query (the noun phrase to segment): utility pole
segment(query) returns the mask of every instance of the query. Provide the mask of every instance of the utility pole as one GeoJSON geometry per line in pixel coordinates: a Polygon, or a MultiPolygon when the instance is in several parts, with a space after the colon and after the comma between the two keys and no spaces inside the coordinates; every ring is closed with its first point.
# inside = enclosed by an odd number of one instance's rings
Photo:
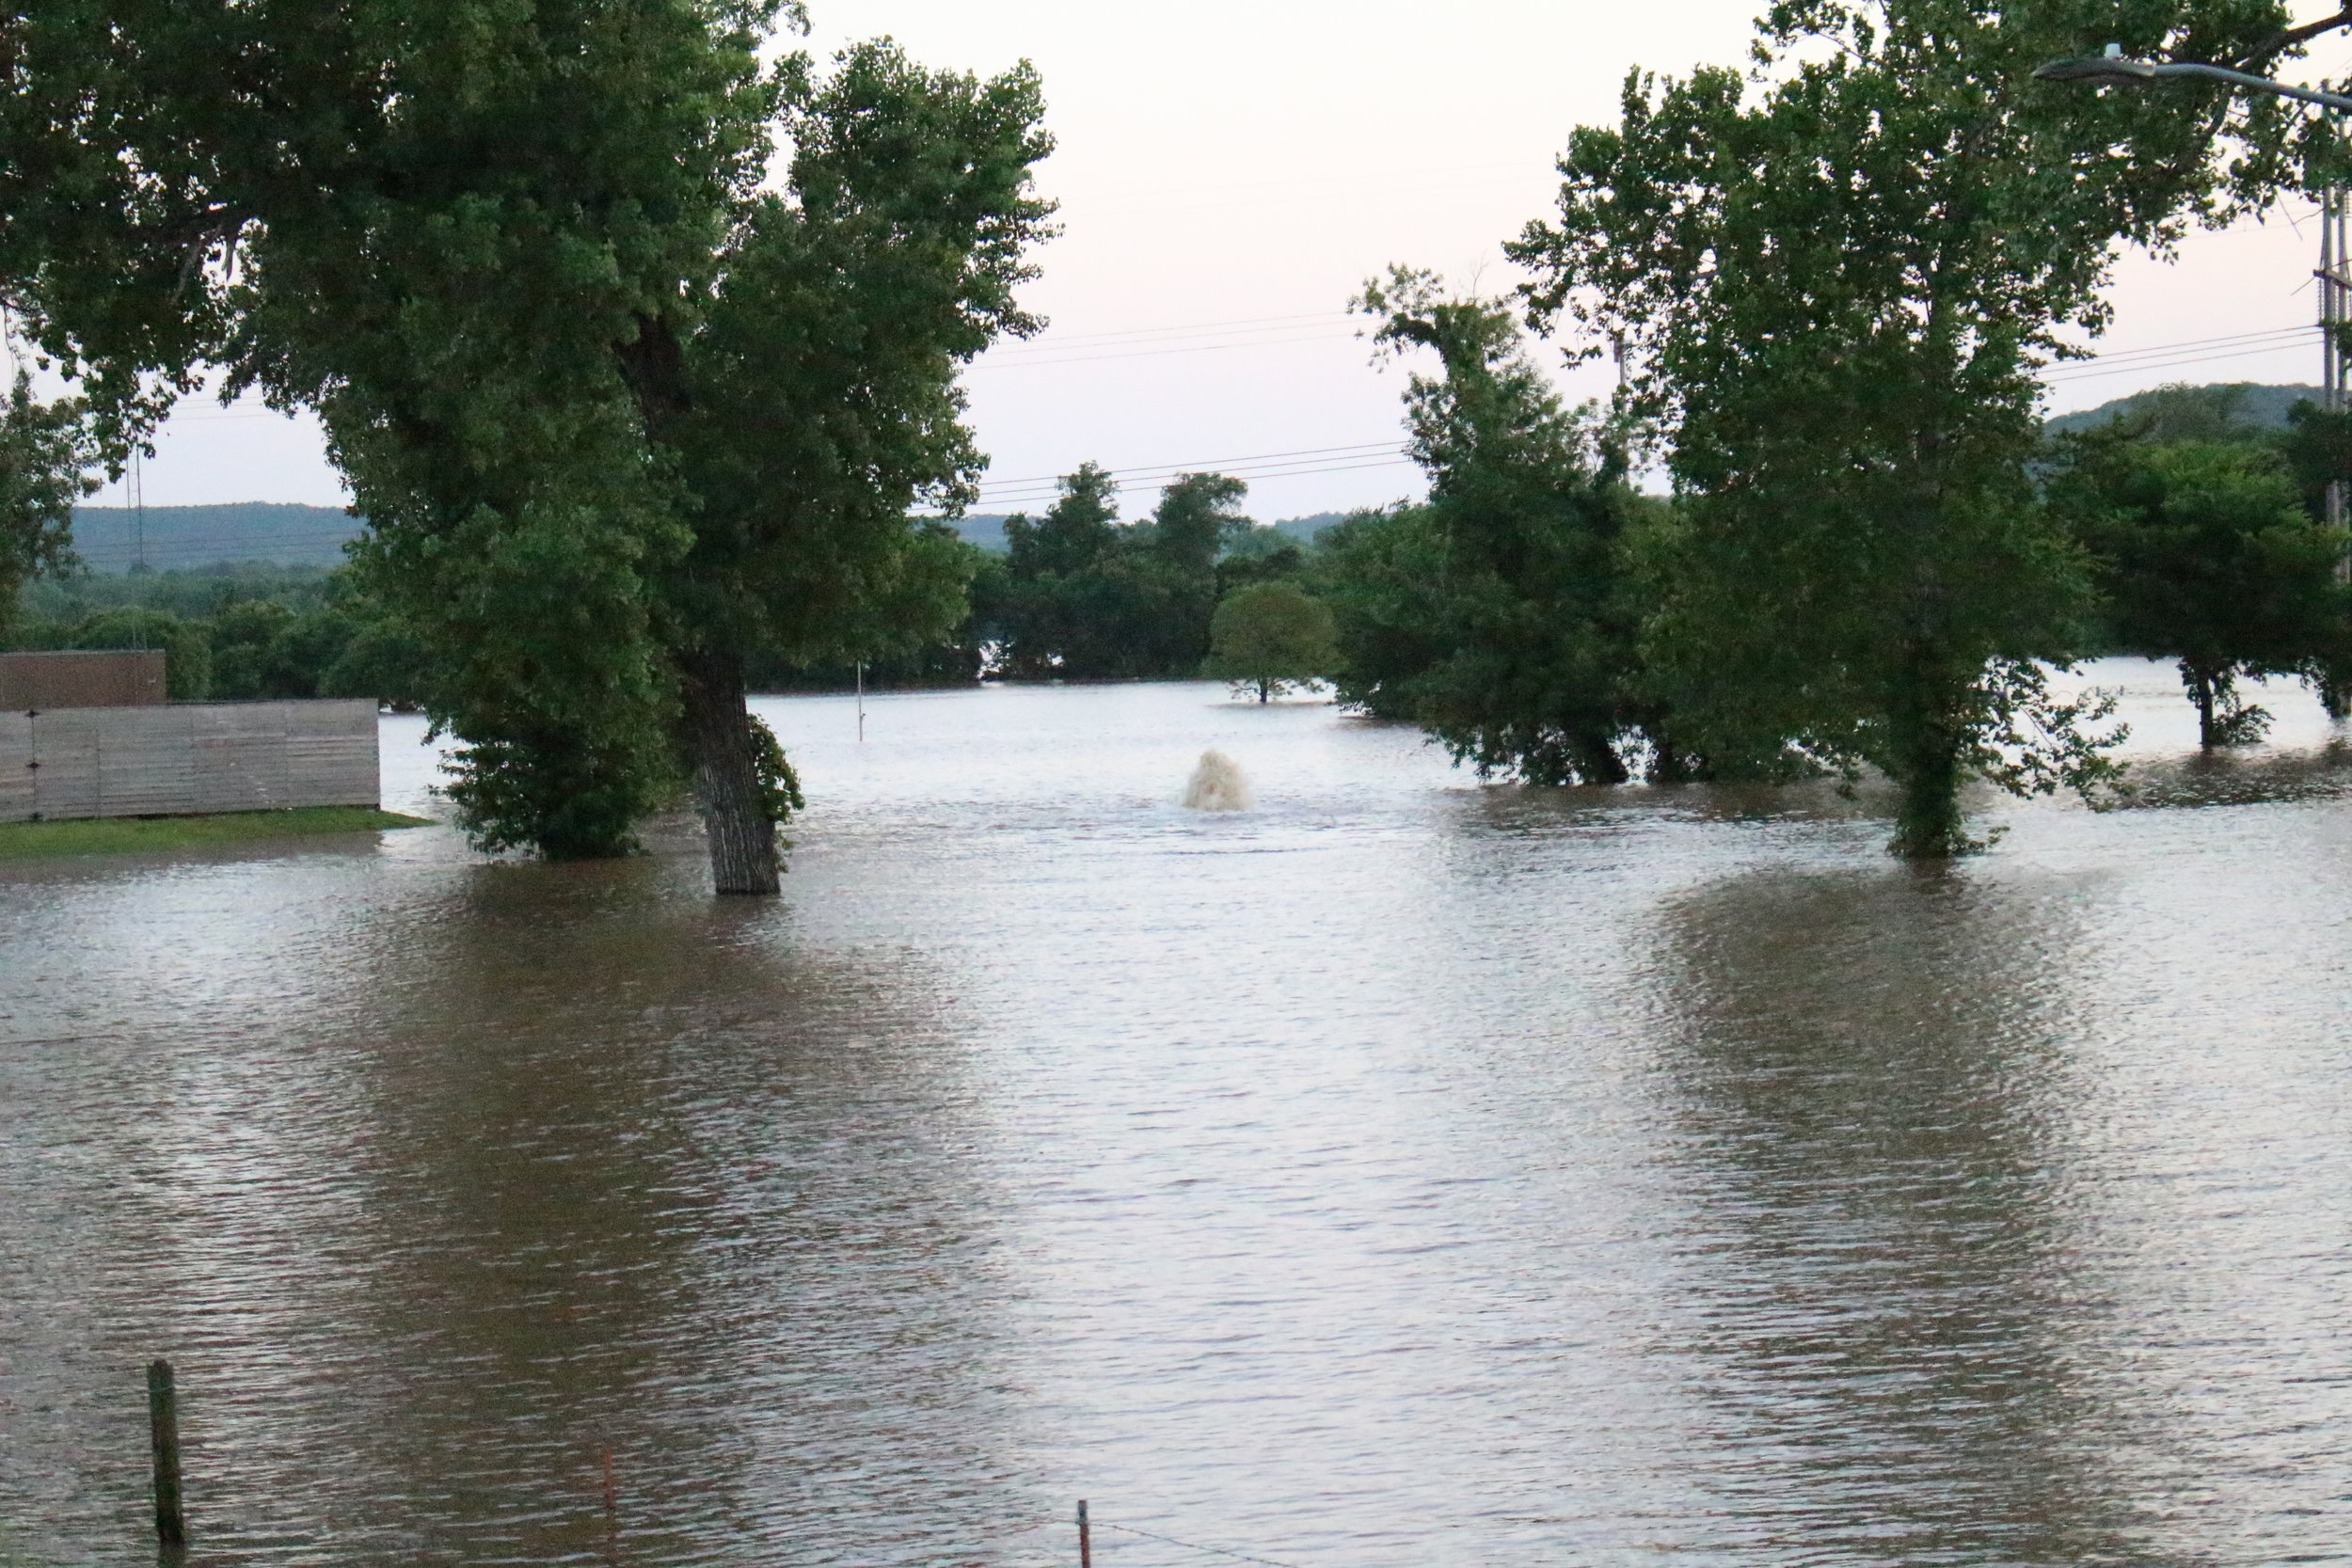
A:
{"type": "MultiPolygon", "coordinates": [[[[2268,96],[2314,104],[2340,116],[2352,110],[2352,96],[2328,89],[2298,87],[2211,62],[2155,62],[2126,58],[2120,43],[2109,42],[2101,55],[2051,61],[2032,72],[2036,79],[2100,87],[2138,87],[2185,78],[2221,83],[2236,94],[2268,96]]],[[[2339,415],[2346,410],[2349,363],[2344,341],[2352,313],[2352,247],[2347,247],[2347,192],[2333,183],[2321,193],[2320,325],[2323,335],[2323,399],[2327,412],[2339,415]]],[[[2321,699],[2332,720],[2352,716],[2352,691],[2331,682],[2320,687],[2321,699]]],[[[2288,31],[2285,41],[2302,42],[2352,22],[2352,4],[2341,15],[2288,31]]],[[[2327,524],[2342,528],[2346,516],[2346,485],[2340,480],[2328,485],[2324,503],[2327,524]]],[[[2338,561],[2338,581],[2352,583],[2352,556],[2338,561]]]]}
{"type": "MultiPolygon", "coordinates": [[[[2331,184],[2321,193],[2320,264],[2316,272],[2323,359],[2323,407],[2330,416],[2343,416],[2352,396],[2352,354],[2347,354],[2345,339],[2352,326],[2352,234],[2347,226],[2347,192],[2344,186],[2331,184]]],[[[2342,478],[2329,480],[2324,494],[2325,522],[2332,529],[2344,529],[2346,519],[2346,484],[2342,478]]],[[[2317,683],[2321,700],[2330,719],[2342,720],[2352,713],[2352,694],[2332,680],[2317,683]]],[[[2339,583],[2352,583],[2352,556],[2344,556],[2337,562],[2336,574],[2339,583]]]]}
{"type": "MultiPolygon", "coordinates": [[[[2321,194],[2320,265],[2315,275],[2319,283],[2319,323],[2323,336],[2323,404],[2329,414],[2342,414],[2346,407],[2348,372],[2352,372],[2344,342],[2344,330],[2352,315],[2352,252],[2347,249],[2346,191],[2341,186],[2330,186],[2321,194]]],[[[2346,499],[2344,483],[2341,479],[2329,482],[2326,494],[2326,520],[2330,527],[2342,527],[2345,521],[2346,499]]]]}

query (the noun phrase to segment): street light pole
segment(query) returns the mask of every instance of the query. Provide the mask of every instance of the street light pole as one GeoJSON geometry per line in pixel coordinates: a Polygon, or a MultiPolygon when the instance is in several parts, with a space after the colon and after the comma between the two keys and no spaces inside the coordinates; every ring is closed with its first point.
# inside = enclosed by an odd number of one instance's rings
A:
{"type": "Polygon", "coordinates": [[[2104,55],[2053,61],[2034,71],[2036,79],[2108,85],[2140,85],[2168,79],[2191,78],[2218,81],[2240,91],[2292,99],[2339,110],[2352,110],[2352,96],[2289,85],[2226,67],[2201,62],[2149,62],[2123,57],[2118,45],[2111,44],[2104,55]]]}
{"type": "MultiPolygon", "coordinates": [[[[2198,79],[2218,82],[2240,93],[2280,97],[2341,112],[2352,110],[2352,96],[2282,83],[2231,68],[2204,62],[2150,62],[2124,57],[2120,45],[2110,42],[2102,55],[2052,61],[2034,71],[2036,79],[2106,86],[2141,86],[2170,79],[2198,79]]],[[[2352,379],[2344,341],[2352,325],[2352,254],[2347,254],[2346,197],[2341,186],[2331,186],[2321,194],[2322,218],[2321,262],[2318,272],[2323,339],[2323,397],[2329,413],[2343,413],[2352,379]]],[[[2347,508],[2344,483],[2335,480],[2327,490],[2327,521],[2335,528],[2344,526],[2347,508]]],[[[2339,563],[2339,578],[2352,581],[2352,560],[2339,563]]],[[[2330,693],[2330,711],[2335,712],[2342,698],[2330,693]]]]}

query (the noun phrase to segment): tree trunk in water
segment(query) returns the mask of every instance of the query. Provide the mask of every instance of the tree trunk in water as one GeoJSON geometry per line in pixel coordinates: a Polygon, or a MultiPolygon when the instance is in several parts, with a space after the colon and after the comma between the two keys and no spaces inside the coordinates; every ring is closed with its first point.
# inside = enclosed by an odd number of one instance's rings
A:
{"type": "Polygon", "coordinates": [[[742,659],[728,653],[696,652],[678,656],[688,741],[694,767],[694,789],[707,838],[716,891],[723,895],[775,895],[780,893],[780,870],[773,822],[760,781],[746,703],[742,659]]]}
{"type": "Polygon", "coordinates": [[[1608,734],[1579,730],[1572,735],[1571,744],[1580,779],[1585,784],[1613,785],[1628,783],[1630,774],[1613,743],[1613,737],[1608,734]]]}
{"type": "Polygon", "coordinates": [[[2215,749],[2217,742],[2215,712],[2217,682],[2209,672],[2200,667],[2187,666],[2187,676],[2200,717],[2201,748],[2207,751],[2215,749]]]}
{"type": "Polygon", "coordinates": [[[1932,677],[1920,682],[1921,689],[1906,695],[1903,711],[1891,715],[1895,754],[1893,773],[1901,792],[1897,832],[1888,847],[1897,855],[1915,860],[1949,859],[1978,847],[1967,837],[1958,798],[1963,781],[1962,738],[1932,677]]]}
{"type": "Polygon", "coordinates": [[[1270,702],[1270,681],[1263,678],[1258,682],[1259,689],[1259,701],[1262,705],[1270,702]]]}

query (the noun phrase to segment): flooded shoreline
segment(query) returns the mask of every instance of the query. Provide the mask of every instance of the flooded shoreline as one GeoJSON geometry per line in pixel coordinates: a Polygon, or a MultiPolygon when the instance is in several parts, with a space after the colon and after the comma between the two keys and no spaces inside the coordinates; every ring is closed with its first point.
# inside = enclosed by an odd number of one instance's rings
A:
{"type": "MultiPolygon", "coordinates": [[[[782,902],[711,901],[689,840],[628,863],[484,863],[444,828],[299,850],[0,871],[0,1565],[142,1561],[142,1362],[179,1362],[197,1562],[1047,1563],[1075,1560],[1067,1518],[1080,1496],[1105,1520],[1298,1564],[2264,1562],[2352,1557],[2347,1215],[2352,819],[2326,721],[2278,696],[2279,745],[2215,762],[2188,757],[2169,671],[2123,664],[2142,766],[2136,809],[1999,805],[1997,852],[1932,873],[1891,863],[1867,794],[1482,789],[1408,731],[1189,685],[870,695],[862,747],[845,697],[760,700],[810,786],[782,902]],[[1178,796],[1205,748],[1248,770],[1254,810],[1186,813],[1178,796]],[[611,1449],[619,1530],[608,1535],[598,1462],[611,1449]]],[[[387,719],[387,807],[414,811],[432,774],[409,720],[387,719]]],[[[1097,1560],[1152,1568],[1172,1549],[1105,1531],[1097,1560]]]]}

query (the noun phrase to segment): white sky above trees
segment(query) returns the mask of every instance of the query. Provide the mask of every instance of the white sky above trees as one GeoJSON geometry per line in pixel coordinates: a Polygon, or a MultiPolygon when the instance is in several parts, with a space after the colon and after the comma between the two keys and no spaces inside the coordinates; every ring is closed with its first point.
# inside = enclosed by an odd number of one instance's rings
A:
{"type": "MultiPolygon", "coordinates": [[[[1566,0],[1196,0],[1184,6],[1127,6],[1075,0],[810,0],[819,56],[856,38],[891,34],[926,64],[994,71],[1025,55],[1041,70],[1059,149],[1042,173],[1066,231],[1039,257],[1045,271],[1026,297],[1053,322],[1045,336],[993,353],[969,376],[975,422],[993,463],[981,512],[1034,509],[1051,497],[1051,477],[1089,459],[1135,474],[1123,501],[1130,517],[1149,511],[1155,474],[1216,467],[1251,480],[1248,509],[1262,520],[1387,501],[1417,491],[1414,470],[1395,456],[1402,373],[1374,370],[1343,306],[1366,276],[1394,261],[1427,267],[1492,292],[1516,282],[1499,245],[1551,204],[1553,160],[1574,124],[1612,121],[1622,75],[1635,64],[1667,73],[1741,59],[1760,0],[1663,0],[1633,8],[1566,0]]],[[[2109,354],[2196,341],[2206,346],[2060,371],[2050,409],[2080,408],[2169,380],[2317,381],[2312,322],[2316,238],[2301,202],[2265,223],[2192,238],[2175,265],[2132,257],[2118,271],[2109,354]],[[2280,332],[2257,353],[2212,340],[2280,332]]],[[[142,476],[149,505],[262,500],[341,504],[345,498],[312,421],[199,402],[176,414],[142,476]]],[[[2352,72],[2352,42],[2335,39],[2289,72],[2305,81],[2352,72]]],[[[1572,396],[1605,394],[1613,372],[1598,364],[1562,376],[1572,396]]],[[[2300,16],[2334,8],[2302,0],[2300,16]]]]}

